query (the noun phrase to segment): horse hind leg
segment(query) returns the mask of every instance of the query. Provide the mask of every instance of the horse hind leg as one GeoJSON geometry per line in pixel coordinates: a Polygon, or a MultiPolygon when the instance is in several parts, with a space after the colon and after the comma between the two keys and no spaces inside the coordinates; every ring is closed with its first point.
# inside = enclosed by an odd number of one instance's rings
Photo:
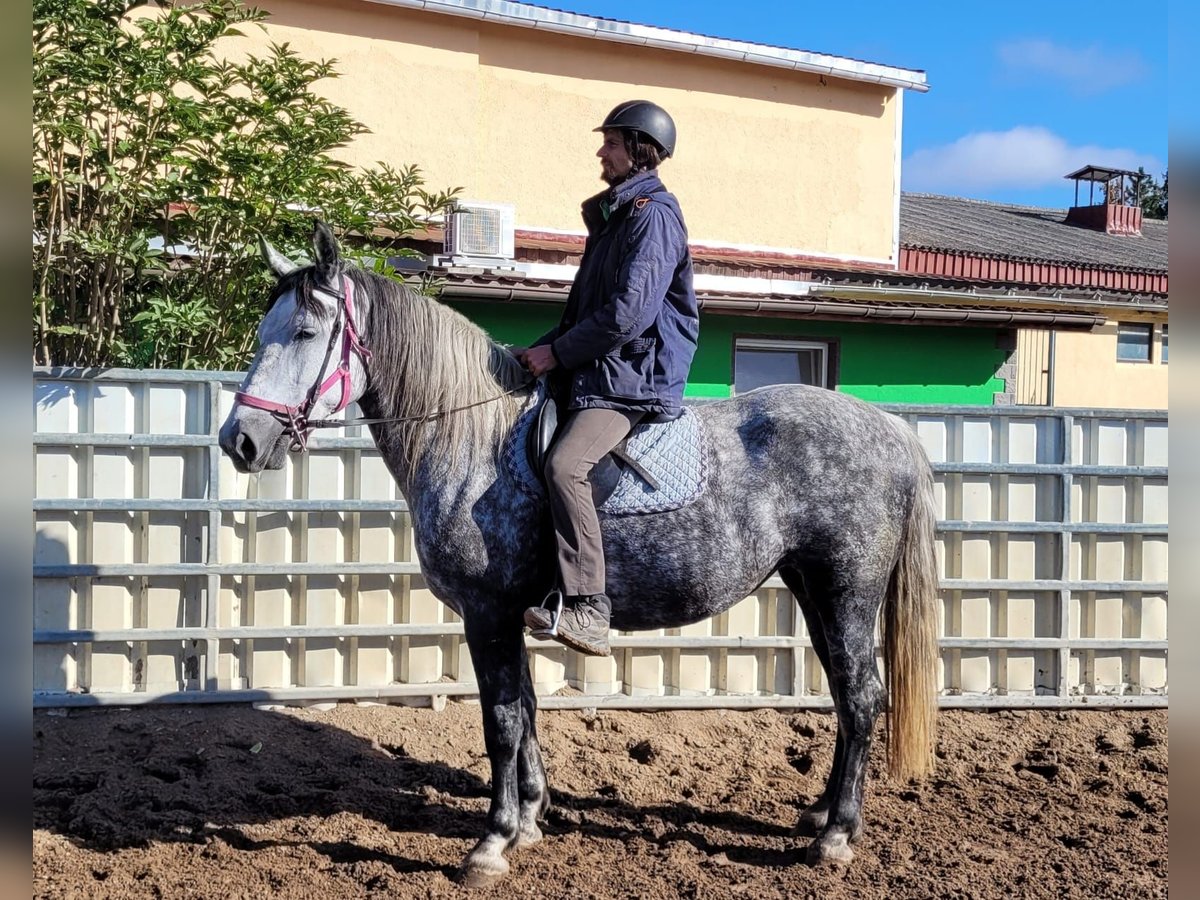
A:
{"type": "MultiPolygon", "coordinates": [[[[804,618],[811,643],[832,690],[834,686],[829,677],[830,670],[828,649],[824,638],[824,627],[815,604],[809,598],[802,574],[798,568],[785,566],[779,569],[780,576],[793,595],[804,618]]],[[[814,836],[826,827],[830,808],[841,780],[841,774],[844,763],[844,743],[840,728],[836,732],[834,757],[823,791],[817,799],[801,813],[795,830],[798,835],[814,836]]],[[[836,694],[834,700],[836,706],[836,694]]]]}
{"type": "Polygon", "coordinates": [[[817,825],[822,814],[826,817],[816,840],[809,848],[808,856],[810,863],[847,862],[854,857],[850,845],[862,831],[861,814],[867,764],[875,721],[884,704],[884,693],[875,660],[874,641],[875,620],[884,591],[885,584],[862,583],[838,590],[833,588],[834,578],[818,578],[815,586],[812,578],[807,579],[808,596],[821,626],[825,655],[822,661],[828,674],[837,716],[841,753],[840,765],[836,759],[826,793],[813,811],[813,824],[817,825]]]}

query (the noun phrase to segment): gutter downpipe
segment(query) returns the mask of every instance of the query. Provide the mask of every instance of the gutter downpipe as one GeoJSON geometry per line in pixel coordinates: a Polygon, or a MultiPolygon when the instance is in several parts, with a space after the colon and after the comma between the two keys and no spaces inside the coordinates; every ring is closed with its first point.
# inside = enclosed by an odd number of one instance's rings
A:
{"type": "Polygon", "coordinates": [[[1049,345],[1047,367],[1047,394],[1046,405],[1050,407],[1054,406],[1055,382],[1056,340],[1057,332],[1051,327],[1049,337],[1049,345]]]}
{"type": "MultiPolygon", "coordinates": [[[[750,314],[763,313],[780,313],[795,316],[821,315],[833,318],[849,318],[910,321],[942,321],[954,323],[976,323],[997,326],[1025,324],[1056,325],[1063,327],[1093,327],[1105,321],[1101,316],[1064,314],[1045,312],[1016,313],[982,309],[950,310],[931,308],[902,308],[832,303],[801,299],[793,300],[756,299],[709,295],[698,298],[701,311],[750,314]]],[[[564,289],[540,289],[497,287],[481,285],[446,285],[441,290],[442,297],[503,302],[527,302],[564,303],[568,292],[564,289]]]]}

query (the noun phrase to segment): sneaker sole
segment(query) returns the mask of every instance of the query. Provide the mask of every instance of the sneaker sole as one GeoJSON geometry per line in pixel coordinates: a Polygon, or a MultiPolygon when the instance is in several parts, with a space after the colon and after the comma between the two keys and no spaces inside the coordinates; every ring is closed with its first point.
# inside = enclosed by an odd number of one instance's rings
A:
{"type": "Polygon", "coordinates": [[[530,635],[538,640],[549,641],[554,641],[584,654],[597,657],[606,657],[611,656],[611,649],[607,644],[602,646],[581,642],[563,632],[556,634],[550,634],[548,629],[542,628],[536,628],[530,631],[530,635]]]}

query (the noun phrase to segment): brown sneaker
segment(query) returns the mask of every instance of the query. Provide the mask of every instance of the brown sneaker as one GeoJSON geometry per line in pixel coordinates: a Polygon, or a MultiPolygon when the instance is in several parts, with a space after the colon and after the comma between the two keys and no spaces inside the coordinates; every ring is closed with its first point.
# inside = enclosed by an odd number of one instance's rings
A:
{"type": "Polygon", "coordinates": [[[553,640],[587,655],[607,657],[611,654],[608,638],[611,602],[605,594],[599,593],[594,595],[572,598],[563,604],[556,623],[555,616],[558,611],[558,605],[530,607],[524,612],[524,621],[534,638],[542,640],[553,640]]]}

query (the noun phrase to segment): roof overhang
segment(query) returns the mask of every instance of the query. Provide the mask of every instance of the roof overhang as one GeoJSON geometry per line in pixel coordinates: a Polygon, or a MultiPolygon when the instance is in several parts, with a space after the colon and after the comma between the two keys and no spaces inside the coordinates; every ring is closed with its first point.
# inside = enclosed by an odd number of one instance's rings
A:
{"type": "Polygon", "coordinates": [[[590,16],[505,0],[368,0],[377,3],[428,12],[458,16],[504,25],[523,27],[572,36],[693,54],[755,65],[762,65],[924,92],[929,90],[925,72],[813,52],[740,41],[590,16]]]}
{"type": "MultiPolygon", "coordinates": [[[[901,289],[812,284],[788,293],[743,293],[717,289],[696,289],[701,311],[739,315],[938,325],[965,325],[981,327],[1047,327],[1088,330],[1106,323],[1105,314],[1069,310],[1025,309],[1017,306],[1021,298],[1006,296],[1007,305],[976,305],[956,292],[906,291],[901,289]]],[[[570,289],[570,281],[526,279],[512,273],[493,275],[476,271],[468,272],[443,271],[435,273],[442,281],[440,292],[444,299],[498,302],[564,304],[570,289]]]]}

